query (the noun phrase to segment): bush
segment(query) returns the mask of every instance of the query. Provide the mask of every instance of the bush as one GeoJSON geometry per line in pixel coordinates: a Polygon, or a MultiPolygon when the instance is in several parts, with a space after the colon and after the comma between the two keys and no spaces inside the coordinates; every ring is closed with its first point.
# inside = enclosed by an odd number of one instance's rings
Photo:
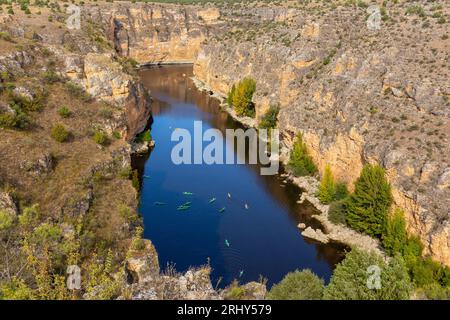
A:
{"type": "Polygon", "coordinates": [[[238,283],[235,279],[229,287],[226,292],[226,299],[229,300],[238,300],[244,298],[244,297],[246,293],[245,288],[244,289],[241,285],[240,287],[238,283]]]}
{"type": "Polygon", "coordinates": [[[14,216],[8,212],[3,210],[0,210],[0,232],[10,228],[13,224],[14,220],[14,216]]]}
{"type": "Polygon", "coordinates": [[[66,89],[70,95],[76,98],[78,98],[86,102],[90,101],[91,100],[91,96],[80,86],[72,82],[67,82],[65,86],[66,86],[66,89]]]}
{"type": "Polygon", "coordinates": [[[61,117],[66,118],[70,117],[71,115],[71,111],[66,107],[64,106],[58,109],[58,113],[61,117]]]}
{"type": "Polygon", "coordinates": [[[269,109],[261,119],[259,126],[260,129],[271,129],[276,127],[277,123],[277,119],[279,111],[279,106],[277,105],[271,105],[269,109]]]}
{"type": "Polygon", "coordinates": [[[50,70],[43,72],[43,76],[44,82],[45,82],[49,84],[57,83],[57,82],[61,81],[61,79],[57,73],[51,70],[50,70]]]}
{"type": "Polygon", "coordinates": [[[111,119],[113,115],[113,111],[111,109],[107,108],[101,108],[99,111],[100,116],[106,119],[111,119]]]}
{"type": "Polygon", "coordinates": [[[347,224],[356,230],[372,236],[380,238],[386,225],[386,221],[389,208],[392,202],[392,197],[390,184],[386,180],[384,171],[379,165],[365,165],[355,184],[355,192],[351,194],[345,203],[347,224]]]}
{"type": "Polygon", "coordinates": [[[108,144],[108,138],[107,134],[102,131],[96,131],[93,136],[93,140],[98,144],[104,146],[108,144]]]}
{"type": "Polygon", "coordinates": [[[232,87],[227,99],[228,103],[233,107],[236,112],[237,116],[244,116],[255,117],[255,112],[254,105],[252,101],[253,95],[256,89],[256,81],[249,77],[247,77],[232,87]]]}
{"type": "Polygon", "coordinates": [[[121,133],[117,131],[113,131],[112,134],[113,138],[117,140],[121,139],[121,133]]]}
{"type": "Polygon", "coordinates": [[[27,114],[22,111],[19,107],[13,104],[11,107],[14,111],[14,113],[4,112],[6,113],[0,113],[0,127],[3,128],[10,128],[23,129],[27,128],[30,124],[31,120],[27,114]]]}
{"type": "Polygon", "coordinates": [[[301,134],[298,134],[294,143],[293,150],[291,151],[290,158],[288,165],[295,175],[300,176],[312,175],[317,172],[317,168],[313,162],[307,151],[307,148],[304,142],[303,142],[301,134]]]}
{"type": "Polygon", "coordinates": [[[398,256],[392,259],[390,263],[386,264],[381,256],[372,252],[366,252],[355,249],[354,248],[336,268],[329,283],[324,292],[324,299],[351,300],[400,300],[409,299],[412,288],[408,274],[402,258],[398,256]],[[373,266],[380,268],[380,287],[376,288],[376,281],[371,281],[369,277],[376,275],[370,271],[369,267],[373,268],[373,266]],[[374,285],[373,288],[369,288],[369,283],[374,285]]]}
{"type": "Polygon", "coordinates": [[[137,169],[134,169],[131,174],[131,178],[132,184],[135,189],[135,190],[139,191],[140,190],[140,186],[139,173],[137,169]]]}
{"type": "Polygon", "coordinates": [[[0,39],[10,42],[13,42],[11,35],[8,32],[0,31],[0,39]]]}
{"type": "Polygon", "coordinates": [[[136,142],[140,143],[147,142],[151,142],[152,140],[150,129],[148,129],[141,133],[136,137],[136,142]]]}
{"type": "Polygon", "coordinates": [[[15,277],[11,279],[11,280],[0,285],[0,300],[29,300],[33,299],[32,289],[29,288],[23,280],[15,277]]]}
{"type": "Polygon", "coordinates": [[[308,269],[301,271],[296,271],[288,273],[281,282],[273,286],[269,292],[267,298],[273,300],[319,300],[322,298],[324,289],[324,281],[318,277],[308,269]]]}
{"type": "Polygon", "coordinates": [[[56,124],[52,127],[51,132],[51,137],[56,141],[61,143],[67,141],[70,135],[70,132],[61,124],[56,124]]]}

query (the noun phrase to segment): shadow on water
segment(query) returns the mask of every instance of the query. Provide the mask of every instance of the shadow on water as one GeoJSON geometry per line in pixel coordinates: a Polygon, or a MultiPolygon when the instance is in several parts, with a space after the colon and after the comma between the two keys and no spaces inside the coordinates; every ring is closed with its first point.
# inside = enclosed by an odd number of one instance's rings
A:
{"type": "MultiPolygon", "coordinates": [[[[171,134],[179,128],[188,129],[193,135],[193,122],[200,119],[203,123],[203,130],[214,127],[224,133],[226,129],[244,128],[219,107],[219,102],[207,93],[198,91],[192,81],[192,66],[165,66],[142,69],[140,73],[142,81],[153,97],[152,110],[153,117],[152,136],[156,143],[154,150],[148,155],[133,158],[133,166],[141,175],[140,211],[144,219],[145,237],[150,238],[157,248],[161,267],[173,263],[179,272],[208,263],[213,267],[212,277],[213,283],[220,280],[220,286],[225,286],[235,278],[241,282],[258,281],[260,274],[267,279],[269,285],[280,281],[285,274],[293,270],[308,268],[328,281],[335,265],[343,258],[345,246],[337,244],[320,244],[302,237],[297,226],[301,221],[316,228],[322,227],[311,216],[316,210],[309,204],[297,204],[301,190],[291,183],[285,183],[280,176],[263,176],[259,174],[260,165],[174,165],[171,160],[171,150],[179,142],[171,141],[171,134]],[[189,209],[180,211],[176,207],[187,202],[191,202],[189,209]],[[182,192],[193,192],[187,196],[182,192]],[[210,204],[211,198],[217,199],[210,204]],[[154,203],[166,203],[161,206],[154,203]]],[[[229,148],[227,140],[223,139],[224,148],[229,148]]],[[[233,151],[236,156],[236,147],[233,151]]]]}

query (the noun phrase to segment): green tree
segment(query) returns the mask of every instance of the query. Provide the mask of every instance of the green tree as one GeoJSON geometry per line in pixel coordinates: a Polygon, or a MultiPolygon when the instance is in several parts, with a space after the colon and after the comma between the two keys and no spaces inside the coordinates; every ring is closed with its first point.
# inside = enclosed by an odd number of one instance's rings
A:
{"type": "Polygon", "coordinates": [[[324,281],[318,277],[308,269],[305,270],[290,272],[283,279],[280,283],[274,285],[268,293],[268,298],[272,300],[319,300],[322,298],[324,289],[324,281]]]}
{"type": "Polygon", "coordinates": [[[403,212],[397,208],[390,218],[388,216],[386,227],[383,233],[382,237],[383,245],[389,255],[393,255],[399,253],[403,254],[404,249],[407,244],[408,240],[408,236],[406,230],[406,224],[403,212]]]}
{"type": "Polygon", "coordinates": [[[312,159],[309,155],[307,149],[306,145],[303,141],[302,136],[299,132],[296,137],[293,148],[290,155],[290,159],[288,165],[295,175],[300,176],[312,175],[317,172],[317,168],[314,163],[312,159]]]}
{"type": "Polygon", "coordinates": [[[380,166],[368,164],[364,166],[360,176],[355,183],[355,192],[345,201],[346,211],[346,218],[348,225],[358,231],[366,233],[369,235],[380,238],[386,226],[386,221],[389,208],[392,202],[391,188],[385,177],[385,172],[380,166]]]}
{"type": "Polygon", "coordinates": [[[331,169],[329,165],[326,165],[323,176],[320,183],[318,190],[317,195],[320,201],[325,204],[328,204],[333,201],[335,196],[336,190],[336,186],[333,175],[331,169]]]}
{"type": "Polygon", "coordinates": [[[227,99],[228,103],[232,105],[238,116],[247,116],[254,117],[255,114],[254,105],[252,101],[253,95],[256,90],[256,82],[252,77],[247,77],[242,80],[232,87],[227,99]]]}
{"type": "Polygon", "coordinates": [[[373,252],[365,252],[354,248],[336,268],[333,274],[329,284],[326,288],[324,294],[324,299],[351,300],[391,300],[408,299],[412,288],[407,270],[401,257],[396,256],[388,265],[381,256],[373,252]],[[371,275],[376,277],[376,273],[371,271],[371,268],[379,268],[379,288],[377,285],[376,278],[370,279],[371,275]],[[367,285],[372,284],[373,286],[367,285]]]}
{"type": "Polygon", "coordinates": [[[279,109],[280,109],[278,105],[271,105],[269,109],[264,115],[261,119],[259,126],[260,129],[271,129],[276,127],[277,123],[277,118],[279,113],[279,109]]]}

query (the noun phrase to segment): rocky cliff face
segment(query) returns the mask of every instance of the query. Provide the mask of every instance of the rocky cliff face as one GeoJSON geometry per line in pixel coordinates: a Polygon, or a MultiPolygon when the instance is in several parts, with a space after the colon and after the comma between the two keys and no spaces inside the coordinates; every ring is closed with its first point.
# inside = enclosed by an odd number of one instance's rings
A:
{"type": "Polygon", "coordinates": [[[104,7],[87,7],[87,15],[97,21],[101,21],[104,26],[108,38],[112,41],[117,52],[122,55],[131,57],[141,63],[179,62],[193,62],[197,55],[202,41],[209,37],[210,33],[209,29],[221,23],[219,10],[215,8],[204,9],[198,7],[166,5],[131,4],[126,3],[117,3],[112,6],[104,7]]]}
{"type": "Polygon", "coordinates": [[[267,7],[210,9],[204,19],[190,7],[143,5],[121,5],[102,16],[110,31],[119,52],[137,59],[141,62],[182,62],[194,59],[194,72],[197,78],[217,93],[225,96],[233,84],[245,76],[251,76],[257,80],[257,89],[254,99],[258,119],[273,103],[281,106],[279,122],[285,148],[290,148],[295,133],[301,132],[320,171],[329,163],[335,175],[351,186],[365,163],[377,162],[385,167],[394,189],[395,205],[404,209],[407,214],[408,229],[413,233],[419,235],[425,245],[425,253],[450,266],[449,180],[449,102],[450,88],[448,82],[450,44],[448,38],[448,24],[438,20],[437,9],[444,16],[449,13],[449,5],[442,0],[437,4],[420,3],[429,17],[425,19],[407,11],[408,3],[390,4],[384,9],[380,30],[368,30],[366,8],[319,3],[312,3],[293,8],[267,7]],[[168,28],[160,28],[163,22],[168,28]],[[186,52],[180,56],[180,48],[186,52]]]}

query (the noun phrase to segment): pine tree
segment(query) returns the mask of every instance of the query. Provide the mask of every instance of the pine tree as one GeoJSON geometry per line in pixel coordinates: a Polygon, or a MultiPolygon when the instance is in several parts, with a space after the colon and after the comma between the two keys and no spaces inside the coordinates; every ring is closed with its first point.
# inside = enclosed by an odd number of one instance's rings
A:
{"type": "Polygon", "coordinates": [[[331,203],[335,198],[336,190],[336,186],[333,175],[331,171],[330,165],[326,165],[322,179],[320,183],[320,184],[317,195],[319,199],[322,203],[327,204],[331,203]]]}
{"type": "Polygon", "coordinates": [[[294,143],[293,149],[290,155],[289,166],[295,175],[300,176],[312,175],[317,172],[317,168],[314,163],[311,157],[309,156],[306,145],[302,140],[302,136],[299,132],[294,143]]]}
{"type": "Polygon", "coordinates": [[[234,109],[239,116],[247,116],[254,117],[254,107],[252,101],[253,95],[256,90],[256,81],[250,77],[246,77],[235,85],[233,85],[228,95],[227,100],[228,104],[233,106],[234,109]]]}
{"type": "Polygon", "coordinates": [[[355,183],[355,191],[345,202],[347,223],[353,228],[366,234],[380,238],[386,225],[388,210],[392,202],[391,188],[385,177],[385,172],[379,165],[365,165],[360,176],[355,183]]]}
{"type": "Polygon", "coordinates": [[[396,253],[403,253],[404,249],[407,244],[408,240],[408,236],[406,230],[406,224],[403,212],[397,208],[391,217],[388,217],[386,227],[382,237],[384,247],[389,255],[393,255],[396,253]]]}

